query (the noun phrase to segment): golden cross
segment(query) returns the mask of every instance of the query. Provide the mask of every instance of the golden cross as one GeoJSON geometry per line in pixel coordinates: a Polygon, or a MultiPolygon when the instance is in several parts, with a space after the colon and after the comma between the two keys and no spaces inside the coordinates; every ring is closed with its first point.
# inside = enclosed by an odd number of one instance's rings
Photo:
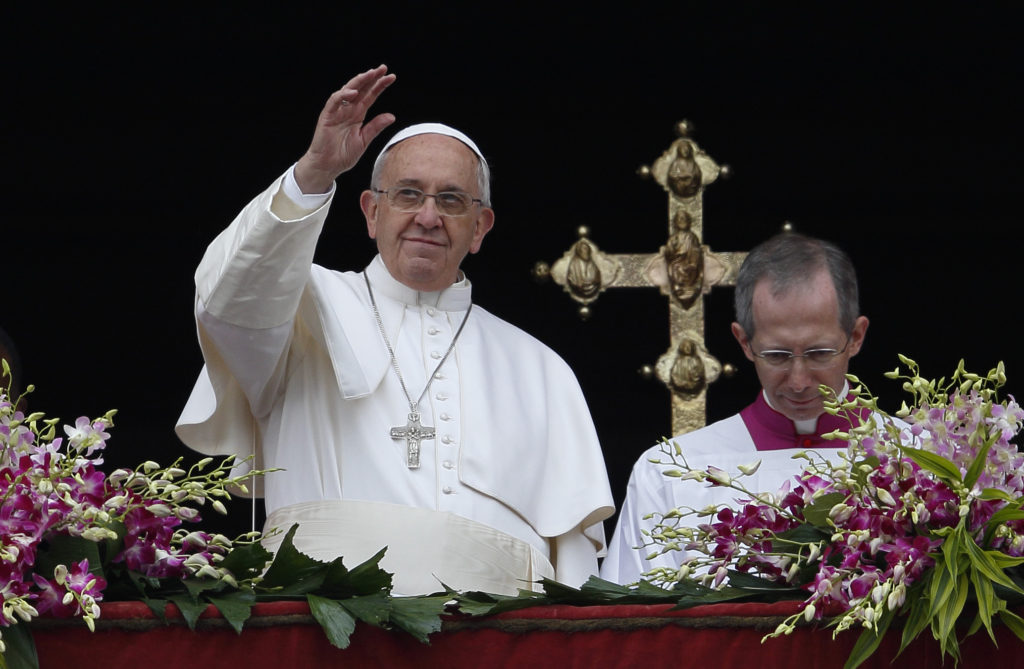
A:
{"type": "Polygon", "coordinates": [[[668,194],[668,236],[666,242],[655,254],[606,254],[590,239],[587,227],[578,228],[579,238],[562,257],[550,266],[538,262],[533,271],[540,278],[552,278],[579,304],[581,317],[586,319],[590,312],[589,306],[605,290],[615,287],[657,287],[669,300],[670,347],[653,366],[644,366],[645,373],[657,376],[671,391],[673,434],[689,432],[706,424],[706,388],[723,373],[732,374],[731,366],[724,367],[706,348],[704,332],[704,296],[715,286],[734,286],[738,270],[747,254],[743,252],[714,253],[703,242],[703,193],[705,188],[729,169],[718,165],[690,138],[691,126],[686,120],[676,125],[678,137],[651,165],[639,169],[641,176],[654,178],[668,194]]]}

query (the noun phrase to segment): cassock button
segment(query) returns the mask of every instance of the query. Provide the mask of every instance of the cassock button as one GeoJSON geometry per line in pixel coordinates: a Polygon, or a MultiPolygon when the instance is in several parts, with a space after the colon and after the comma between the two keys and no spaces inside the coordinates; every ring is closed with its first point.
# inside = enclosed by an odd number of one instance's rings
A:
{"type": "Polygon", "coordinates": [[[445,486],[442,491],[445,494],[451,494],[455,491],[449,486],[445,486]]]}
{"type": "Polygon", "coordinates": [[[446,460],[442,463],[444,468],[449,470],[453,469],[454,465],[453,461],[447,460],[446,460]]]}
{"type": "Polygon", "coordinates": [[[451,437],[450,435],[446,435],[441,439],[442,443],[446,444],[450,444],[454,443],[454,441],[451,437]]]}
{"type": "Polygon", "coordinates": [[[440,401],[444,401],[448,399],[450,397],[445,393],[437,393],[435,396],[436,399],[440,401]]]}
{"type": "Polygon", "coordinates": [[[440,419],[444,421],[448,421],[452,420],[452,418],[449,414],[445,413],[443,413],[439,415],[440,419]]]}
{"type": "Polygon", "coordinates": [[[430,355],[434,360],[439,359],[442,357],[440,352],[436,351],[432,351],[430,355]]]}
{"type": "Polygon", "coordinates": [[[428,307],[427,312],[429,316],[433,316],[437,313],[436,312],[434,308],[429,308],[428,307]]]}
{"type": "Polygon", "coordinates": [[[812,439],[808,437],[805,437],[801,439],[800,444],[802,447],[809,447],[813,445],[813,439],[812,439]]]}
{"type": "Polygon", "coordinates": [[[432,327],[427,330],[427,331],[429,335],[437,335],[440,331],[439,329],[432,327]]]}
{"type": "Polygon", "coordinates": [[[446,378],[444,374],[440,372],[438,372],[434,374],[434,378],[438,380],[443,380],[446,378]]]}

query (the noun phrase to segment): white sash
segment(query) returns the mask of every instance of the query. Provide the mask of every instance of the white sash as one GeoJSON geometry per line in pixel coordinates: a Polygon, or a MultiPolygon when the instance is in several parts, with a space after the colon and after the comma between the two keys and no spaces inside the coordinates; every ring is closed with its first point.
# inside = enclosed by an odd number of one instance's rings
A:
{"type": "Polygon", "coordinates": [[[315,559],[326,562],[342,556],[349,570],[371,557],[384,547],[389,548],[379,564],[393,575],[393,595],[416,595],[440,592],[443,584],[460,591],[476,590],[498,594],[516,595],[519,589],[539,589],[533,582],[545,577],[554,579],[554,570],[548,558],[530,544],[493,528],[451,513],[378,502],[339,500],[328,500],[291,505],[277,510],[268,517],[264,527],[265,534],[276,528],[280,532],[261,541],[268,550],[276,551],[291,524],[300,523],[293,541],[297,549],[315,559]]]}

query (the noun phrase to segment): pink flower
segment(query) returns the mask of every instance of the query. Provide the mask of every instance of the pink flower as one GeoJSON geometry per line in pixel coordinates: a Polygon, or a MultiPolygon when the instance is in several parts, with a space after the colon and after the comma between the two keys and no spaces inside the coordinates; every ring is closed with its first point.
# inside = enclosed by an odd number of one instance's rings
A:
{"type": "Polygon", "coordinates": [[[35,607],[40,614],[48,614],[55,617],[72,617],[83,614],[79,601],[81,597],[88,596],[98,603],[103,597],[103,590],[108,584],[103,577],[90,573],[88,559],[73,564],[64,576],[62,584],[58,579],[47,579],[38,574],[33,574],[33,580],[39,592],[35,607]],[[64,599],[69,591],[80,596],[65,604],[64,599]]]}

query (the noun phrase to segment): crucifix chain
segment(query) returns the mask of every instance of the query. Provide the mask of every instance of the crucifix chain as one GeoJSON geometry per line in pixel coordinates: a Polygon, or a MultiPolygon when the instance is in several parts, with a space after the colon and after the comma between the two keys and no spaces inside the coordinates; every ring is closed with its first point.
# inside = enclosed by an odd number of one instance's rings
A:
{"type": "Polygon", "coordinates": [[[427,381],[418,398],[414,401],[409,392],[401,372],[392,346],[387,336],[379,310],[377,306],[368,276],[364,271],[364,278],[372,308],[383,340],[389,354],[391,365],[409,404],[409,411],[406,425],[391,427],[389,434],[393,440],[405,439],[407,448],[407,468],[412,469],[420,467],[420,445],[422,440],[434,440],[436,434],[434,426],[422,426],[419,410],[419,403],[427,392],[435,376],[452,352],[470,314],[472,302],[469,306],[447,350],[431,374],[427,377],[427,381]]]}

